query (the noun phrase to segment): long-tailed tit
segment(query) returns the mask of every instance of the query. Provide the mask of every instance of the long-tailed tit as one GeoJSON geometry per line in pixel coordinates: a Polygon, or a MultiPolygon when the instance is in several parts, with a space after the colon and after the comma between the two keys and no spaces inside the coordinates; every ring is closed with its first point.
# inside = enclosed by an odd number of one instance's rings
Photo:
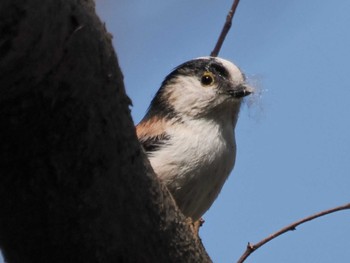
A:
{"type": "Polygon", "coordinates": [[[182,213],[196,222],[208,210],[218,195],[224,183],[234,166],[236,153],[236,147],[234,131],[243,97],[252,93],[252,89],[246,84],[244,75],[235,65],[228,61],[217,57],[203,57],[186,62],[178,67],[166,77],[151,103],[147,113],[137,127],[137,134],[155,172],[160,179],[169,189],[182,213]]]}

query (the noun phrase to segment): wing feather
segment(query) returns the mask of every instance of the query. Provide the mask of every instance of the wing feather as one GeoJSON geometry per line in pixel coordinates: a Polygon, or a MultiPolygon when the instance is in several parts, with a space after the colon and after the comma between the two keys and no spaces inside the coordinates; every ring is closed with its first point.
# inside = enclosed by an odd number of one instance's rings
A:
{"type": "Polygon", "coordinates": [[[164,119],[160,119],[155,117],[149,119],[141,121],[136,127],[137,135],[139,140],[147,154],[149,154],[158,150],[163,146],[168,143],[170,139],[170,135],[166,133],[166,122],[164,119]]]}

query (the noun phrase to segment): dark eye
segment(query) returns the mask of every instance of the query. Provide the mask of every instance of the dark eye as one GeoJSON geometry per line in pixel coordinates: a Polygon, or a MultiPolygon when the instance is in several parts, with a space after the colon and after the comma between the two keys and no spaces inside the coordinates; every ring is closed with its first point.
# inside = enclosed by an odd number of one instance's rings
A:
{"type": "Polygon", "coordinates": [[[202,85],[207,86],[213,85],[214,83],[215,82],[213,73],[212,73],[208,71],[206,73],[205,71],[201,78],[201,81],[202,85]]]}

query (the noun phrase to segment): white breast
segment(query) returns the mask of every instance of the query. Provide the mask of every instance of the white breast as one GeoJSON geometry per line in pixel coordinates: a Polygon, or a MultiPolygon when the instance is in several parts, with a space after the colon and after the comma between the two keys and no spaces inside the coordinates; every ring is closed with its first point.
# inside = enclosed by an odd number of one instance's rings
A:
{"type": "Polygon", "coordinates": [[[152,166],[159,178],[165,183],[173,195],[179,207],[185,215],[195,220],[199,219],[209,208],[215,200],[234,165],[235,159],[236,148],[234,136],[234,124],[229,122],[221,123],[206,119],[198,119],[174,126],[167,132],[171,138],[169,145],[160,149],[149,157],[152,166]]]}

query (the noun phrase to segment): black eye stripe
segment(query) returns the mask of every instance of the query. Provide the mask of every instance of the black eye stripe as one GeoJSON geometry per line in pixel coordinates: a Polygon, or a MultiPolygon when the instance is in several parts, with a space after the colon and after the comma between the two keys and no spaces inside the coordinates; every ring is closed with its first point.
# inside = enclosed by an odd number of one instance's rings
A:
{"type": "Polygon", "coordinates": [[[185,62],[174,69],[164,80],[162,84],[163,87],[165,85],[174,79],[174,77],[179,76],[177,75],[189,76],[198,75],[200,78],[205,71],[211,72],[216,76],[226,79],[227,79],[231,76],[230,75],[228,71],[223,65],[221,62],[214,58],[210,58],[208,59],[205,58],[201,59],[197,59],[185,62]]]}
{"type": "Polygon", "coordinates": [[[212,63],[209,67],[209,70],[213,72],[214,73],[218,74],[225,78],[226,78],[230,75],[229,74],[225,67],[222,66],[222,65],[215,62],[216,63],[212,63]]]}

